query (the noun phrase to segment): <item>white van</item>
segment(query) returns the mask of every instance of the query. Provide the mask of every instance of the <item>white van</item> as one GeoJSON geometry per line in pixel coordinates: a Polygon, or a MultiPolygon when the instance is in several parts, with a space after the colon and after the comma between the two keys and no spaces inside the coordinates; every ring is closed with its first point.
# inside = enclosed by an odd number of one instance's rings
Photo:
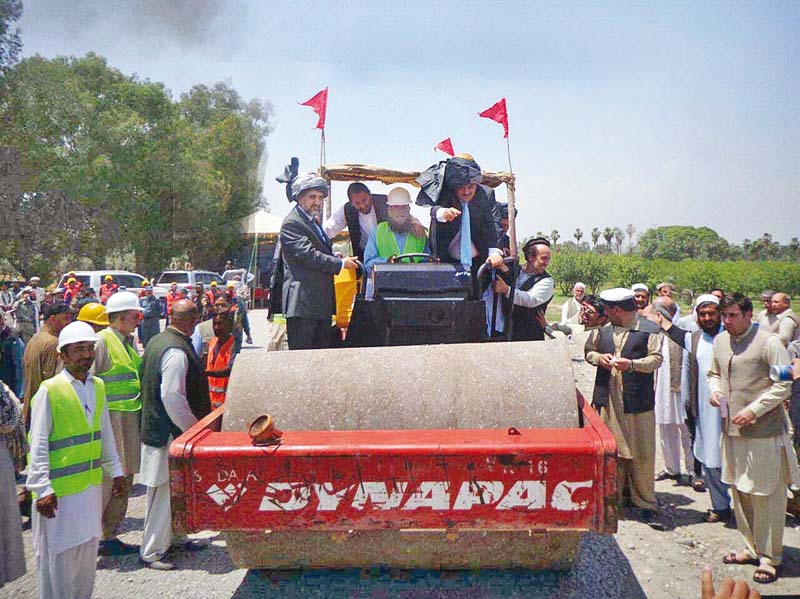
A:
{"type": "MultiPolygon", "coordinates": [[[[127,290],[136,292],[140,291],[142,282],[145,278],[141,275],[127,271],[117,270],[96,270],[92,271],[75,271],[75,279],[82,284],[82,288],[91,287],[98,293],[106,275],[111,275],[114,279],[114,283],[119,286],[120,290],[127,290]]],[[[59,281],[56,291],[63,292],[68,278],[66,272],[59,281]]]]}

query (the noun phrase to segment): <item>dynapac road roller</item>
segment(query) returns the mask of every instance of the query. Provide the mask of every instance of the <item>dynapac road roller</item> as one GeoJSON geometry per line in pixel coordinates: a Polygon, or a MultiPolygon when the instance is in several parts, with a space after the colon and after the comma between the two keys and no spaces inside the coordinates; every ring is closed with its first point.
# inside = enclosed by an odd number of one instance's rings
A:
{"type": "MultiPolygon", "coordinates": [[[[247,351],[237,358],[225,404],[175,440],[170,451],[173,523],[181,531],[223,530],[232,559],[238,567],[275,569],[372,567],[464,569],[487,568],[567,569],[575,558],[582,534],[591,531],[607,534],[616,532],[616,447],[612,435],[576,389],[567,341],[485,342],[485,309],[458,265],[402,262],[374,267],[374,302],[357,297],[350,325],[356,339],[337,349],[294,351],[247,351]],[[273,415],[284,435],[267,444],[254,443],[247,430],[264,412],[273,415]]],[[[328,179],[413,183],[418,173],[349,165],[321,169],[328,179]]],[[[485,183],[506,183],[513,195],[513,176],[486,173],[485,183]]]]}

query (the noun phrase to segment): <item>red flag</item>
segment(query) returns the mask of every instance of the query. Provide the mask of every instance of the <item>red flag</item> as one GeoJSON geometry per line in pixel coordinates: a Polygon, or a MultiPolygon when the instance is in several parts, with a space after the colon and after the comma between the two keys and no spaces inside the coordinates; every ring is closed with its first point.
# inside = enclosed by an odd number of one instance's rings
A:
{"type": "Polygon", "coordinates": [[[438,143],[434,148],[434,150],[439,150],[454,157],[454,151],[452,143],[450,138],[446,138],[438,143]]]}
{"type": "Polygon", "coordinates": [[[319,115],[319,120],[315,128],[322,129],[324,130],[325,126],[327,105],[328,89],[327,87],[306,101],[299,104],[311,107],[316,114],[319,115]]]}
{"type": "Polygon", "coordinates": [[[505,98],[501,98],[501,100],[479,114],[480,117],[488,118],[503,125],[504,129],[504,138],[508,138],[508,116],[505,98]]]}

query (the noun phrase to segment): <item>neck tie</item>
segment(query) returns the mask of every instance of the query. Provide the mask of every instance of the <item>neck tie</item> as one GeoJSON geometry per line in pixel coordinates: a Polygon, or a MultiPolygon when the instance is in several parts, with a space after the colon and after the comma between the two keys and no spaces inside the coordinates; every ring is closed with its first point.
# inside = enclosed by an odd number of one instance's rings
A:
{"type": "Polygon", "coordinates": [[[469,212],[469,206],[468,202],[462,202],[461,227],[460,254],[460,260],[465,269],[470,270],[472,263],[472,255],[471,230],[469,212]]]}

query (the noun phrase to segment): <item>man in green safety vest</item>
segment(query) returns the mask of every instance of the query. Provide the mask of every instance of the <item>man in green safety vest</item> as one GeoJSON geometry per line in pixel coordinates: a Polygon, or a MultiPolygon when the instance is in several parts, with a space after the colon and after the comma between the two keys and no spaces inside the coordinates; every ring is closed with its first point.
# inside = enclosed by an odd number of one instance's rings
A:
{"type": "Polygon", "coordinates": [[[62,597],[91,598],[94,585],[98,547],[101,534],[102,495],[102,479],[104,473],[113,479],[112,494],[123,493],[125,481],[116,448],[108,411],[105,387],[101,379],[88,375],[94,358],[97,336],[90,325],[84,322],[72,322],[59,333],[57,348],[65,370],[43,382],[31,401],[30,447],[26,487],[33,493],[35,504],[32,527],[34,552],[40,598],[62,597]]]}
{"type": "Polygon", "coordinates": [[[367,271],[367,300],[372,298],[371,272],[374,265],[385,263],[393,257],[404,254],[429,253],[430,249],[426,236],[416,236],[412,229],[413,221],[410,211],[411,198],[409,192],[405,188],[397,187],[390,191],[387,197],[387,220],[378,224],[374,232],[369,236],[364,253],[365,266],[367,271]]]}
{"type": "Polygon", "coordinates": [[[134,475],[139,472],[140,454],[141,376],[141,359],[133,344],[133,334],[141,320],[143,311],[135,294],[126,290],[109,296],[106,306],[109,326],[98,333],[98,340],[95,347],[95,359],[92,372],[105,383],[106,399],[118,454],[124,471],[125,485],[123,492],[115,495],[111,494],[111,479],[103,479],[103,496],[102,537],[99,549],[101,555],[120,555],[137,553],[139,548],[121,541],[117,536],[118,528],[126,513],[134,475]]]}

